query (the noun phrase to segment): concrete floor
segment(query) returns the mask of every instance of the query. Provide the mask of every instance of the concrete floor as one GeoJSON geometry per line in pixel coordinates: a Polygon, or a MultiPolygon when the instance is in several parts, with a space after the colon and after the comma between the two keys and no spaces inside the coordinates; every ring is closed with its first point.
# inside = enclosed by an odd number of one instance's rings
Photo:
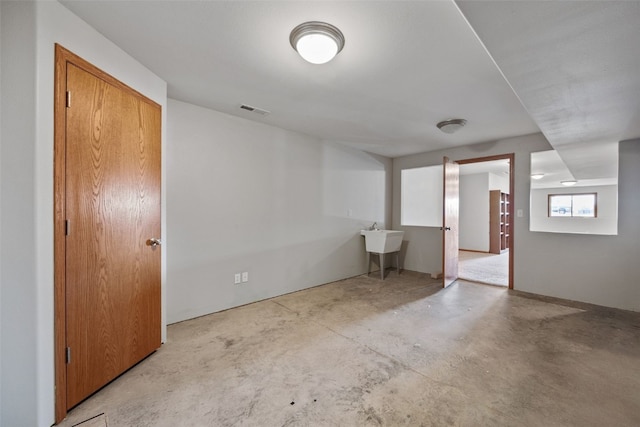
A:
{"type": "Polygon", "coordinates": [[[640,314],[536,297],[501,288],[460,281],[445,290],[428,276],[410,272],[389,272],[384,282],[376,274],[361,276],[169,326],[168,341],[160,350],[73,410],[61,425],[69,427],[103,412],[108,426],[482,426],[640,426],[640,314]]]}

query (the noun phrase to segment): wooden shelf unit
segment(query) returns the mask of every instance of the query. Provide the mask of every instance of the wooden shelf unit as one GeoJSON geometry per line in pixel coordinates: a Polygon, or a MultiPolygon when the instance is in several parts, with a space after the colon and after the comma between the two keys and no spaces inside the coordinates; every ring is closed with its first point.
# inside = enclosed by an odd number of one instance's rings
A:
{"type": "Polygon", "coordinates": [[[490,247],[489,252],[499,254],[509,249],[510,243],[510,239],[509,194],[501,192],[500,190],[490,190],[490,247]]]}

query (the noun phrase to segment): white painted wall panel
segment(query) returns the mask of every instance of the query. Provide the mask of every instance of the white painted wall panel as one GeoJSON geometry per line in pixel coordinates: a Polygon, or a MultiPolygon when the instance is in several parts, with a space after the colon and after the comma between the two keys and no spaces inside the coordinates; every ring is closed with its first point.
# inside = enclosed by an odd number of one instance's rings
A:
{"type": "Polygon", "coordinates": [[[480,173],[482,174],[460,175],[460,203],[459,226],[459,248],[463,250],[468,250],[488,252],[489,248],[489,173],[480,173]]]}
{"type": "Polygon", "coordinates": [[[363,238],[358,232],[376,221],[381,228],[390,223],[388,209],[391,198],[391,160],[281,129],[216,112],[173,100],[169,100],[167,161],[168,233],[165,247],[168,253],[168,319],[170,323],[360,274],[367,271],[363,238]],[[249,271],[249,283],[234,285],[234,273],[249,271]]]}
{"type": "Polygon", "coordinates": [[[499,190],[503,192],[508,194],[510,192],[509,185],[509,175],[498,175],[494,173],[488,173],[489,183],[489,191],[494,190],[499,190]]]}
{"type": "Polygon", "coordinates": [[[618,235],[612,236],[531,232],[518,229],[518,234],[527,234],[526,245],[521,247],[518,243],[519,268],[516,273],[521,279],[518,288],[525,291],[636,311],[640,311],[640,264],[637,257],[640,252],[640,222],[637,217],[640,210],[640,199],[638,195],[640,179],[640,140],[620,142],[619,151],[618,203],[618,235]]]}
{"type": "MultiPolygon", "coordinates": [[[[528,215],[514,218],[515,246],[511,249],[515,255],[514,276],[514,289],[545,295],[636,311],[640,311],[640,287],[636,286],[640,278],[640,265],[637,261],[637,255],[640,251],[640,223],[637,219],[640,211],[640,198],[637,193],[640,180],[640,140],[620,142],[618,201],[618,236],[606,236],[530,232],[528,215]]],[[[528,213],[530,204],[530,153],[549,149],[549,144],[541,133],[494,142],[409,156],[394,159],[394,187],[393,218],[397,218],[400,203],[396,195],[398,170],[407,167],[415,167],[439,164],[444,155],[457,159],[473,158],[515,152],[515,189],[511,199],[515,209],[528,213]]],[[[441,250],[441,232],[436,229],[405,228],[405,237],[408,247],[405,268],[423,272],[441,272],[442,255],[441,250]]],[[[403,229],[399,223],[393,226],[403,229]]]]}

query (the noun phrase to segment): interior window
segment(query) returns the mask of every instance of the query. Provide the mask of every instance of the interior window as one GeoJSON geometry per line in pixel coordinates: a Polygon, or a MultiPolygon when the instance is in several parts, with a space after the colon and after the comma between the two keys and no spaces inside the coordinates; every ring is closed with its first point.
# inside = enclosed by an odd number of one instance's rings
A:
{"type": "Polygon", "coordinates": [[[618,235],[618,143],[593,144],[571,144],[560,151],[552,150],[531,153],[530,176],[530,205],[529,230],[539,232],[603,235],[618,235]],[[589,158],[593,161],[593,167],[588,170],[579,167],[579,161],[589,158]],[[576,170],[572,173],[566,163],[572,164],[576,170]]]}
{"type": "Polygon", "coordinates": [[[433,166],[410,169],[405,169],[401,171],[401,225],[406,226],[417,226],[438,227],[442,225],[442,209],[443,175],[442,165],[437,166],[433,166]]]}

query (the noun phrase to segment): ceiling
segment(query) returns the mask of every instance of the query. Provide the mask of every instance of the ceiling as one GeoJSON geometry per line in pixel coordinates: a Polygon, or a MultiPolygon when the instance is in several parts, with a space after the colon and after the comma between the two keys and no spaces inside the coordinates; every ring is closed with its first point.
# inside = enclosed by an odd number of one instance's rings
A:
{"type": "Polygon", "coordinates": [[[394,157],[534,133],[542,131],[576,177],[611,173],[600,159],[600,146],[640,136],[640,2],[418,1],[85,1],[64,0],[60,2],[167,82],[169,97],[237,116],[296,131],[385,156],[394,157]],[[342,52],[326,65],[313,65],[302,60],[289,44],[289,33],[296,25],[309,20],[327,21],[341,29],[347,41],[342,52]],[[438,121],[460,117],[469,122],[456,134],[443,134],[435,126],[438,121]],[[239,108],[244,103],[271,112],[267,115],[254,114],[239,108]]]}
{"type": "Polygon", "coordinates": [[[508,80],[532,118],[555,149],[573,177],[578,180],[617,178],[617,141],[640,138],[640,18],[640,1],[458,1],[460,8],[508,80]]]}

